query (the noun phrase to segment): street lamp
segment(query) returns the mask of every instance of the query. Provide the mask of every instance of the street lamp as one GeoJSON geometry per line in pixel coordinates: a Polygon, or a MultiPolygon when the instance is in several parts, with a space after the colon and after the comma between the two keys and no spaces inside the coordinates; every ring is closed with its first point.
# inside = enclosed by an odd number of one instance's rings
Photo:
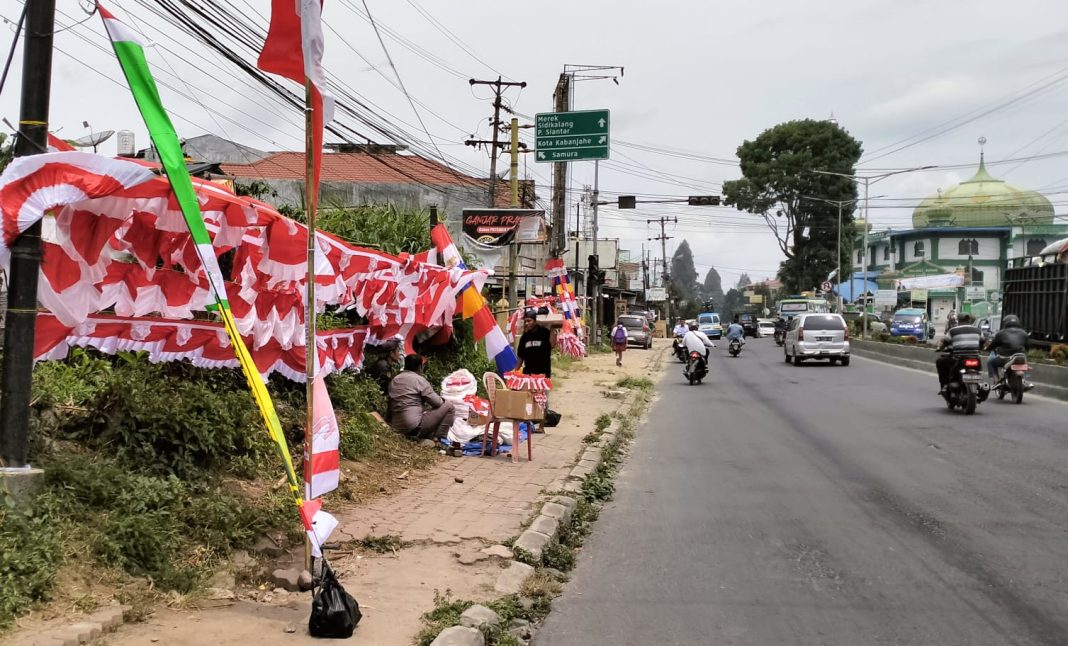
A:
{"type": "MultiPolygon", "coordinates": [[[[833,200],[811,196],[807,196],[801,195],[801,199],[823,202],[838,206],[837,250],[836,269],[839,286],[837,304],[839,314],[843,308],[841,289],[842,266],[841,259],[842,210],[844,205],[857,202],[857,199],[843,200],[833,200]]],[[[878,199],[887,196],[881,194],[870,199],[878,199]]],[[[852,288],[852,271],[850,282],[852,288]]]]}
{"type": "Polygon", "coordinates": [[[809,171],[814,173],[842,177],[864,182],[864,217],[865,223],[863,241],[863,288],[865,297],[863,305],[864,311],[862,333],[862,338],[867,338],[868,334],[867,288],[868,278],[868,234],[869,212],[869,189],[870,185],[891,176],[904,173],[937,168],[933,165],[905,169],[873,175],[859,175],[817,170],[809,171]]]}

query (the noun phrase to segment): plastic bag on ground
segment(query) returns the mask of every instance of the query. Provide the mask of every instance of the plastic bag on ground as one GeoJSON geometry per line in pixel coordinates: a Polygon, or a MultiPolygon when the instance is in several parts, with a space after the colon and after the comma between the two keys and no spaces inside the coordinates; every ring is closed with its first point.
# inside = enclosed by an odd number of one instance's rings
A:
{"type": "Polygon", "coordinates": [[[337,638],[349,638],[362,617],[358,604],[354,598],[345,591],[328,564],[324,561],[320,587],[313,594],[311,614],[309,618],[309,634],[314,637],[337,638]]]}

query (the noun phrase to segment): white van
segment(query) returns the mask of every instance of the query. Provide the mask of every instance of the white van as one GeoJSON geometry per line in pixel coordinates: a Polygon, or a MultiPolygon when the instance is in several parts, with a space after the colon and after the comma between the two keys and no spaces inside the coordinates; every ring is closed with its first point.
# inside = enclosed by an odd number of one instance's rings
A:
{"type": "Polygon", "coordinates": [[[790,320],[786,333],[784,347],[785,361],[799,367],[805,359],[826,359],[833,364],[840,361],[843,366],[848,366],[850,362],[850,350],[848,326],[841,314],[827,313],[799,314],[790,320]]]}

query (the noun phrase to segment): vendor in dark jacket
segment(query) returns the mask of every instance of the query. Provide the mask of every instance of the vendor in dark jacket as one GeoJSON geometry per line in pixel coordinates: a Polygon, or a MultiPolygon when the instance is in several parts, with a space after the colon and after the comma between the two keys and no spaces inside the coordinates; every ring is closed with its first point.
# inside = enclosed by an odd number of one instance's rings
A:
{"type": "Polygon", "coordinates": [[[530,375],[537,374],[551,377],[551,353],[557,342],[557,332],[555,328],[551,331],[547,328],[537,324],[537,310],[529,309],[524,312],[524,331],[519,340],[517,371],[530,375]]]}
{"type": "Polygon", "coordinates": [[[1002,327],[989,344],[989,348],[992,352],[988,362],[988,375],[992,378],[997,378],[997,371],[1003,367],[1011,356],[1018,353],[1026,353],[1029,347],[1029,334],[1022,328],[1018,316],[1010,314],[1003,317],[1002,322],[1002,327]]]}

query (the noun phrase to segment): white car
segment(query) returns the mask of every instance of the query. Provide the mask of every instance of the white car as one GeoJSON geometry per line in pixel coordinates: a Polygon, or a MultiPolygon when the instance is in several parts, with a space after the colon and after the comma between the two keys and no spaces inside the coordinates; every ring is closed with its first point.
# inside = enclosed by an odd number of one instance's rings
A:
{"type": "Polygon", "coordinates": [[[787,328],[784,346],[785,361],[799,367],[803,361],[809,359],[826,359],[832,364],[840,362],[844,367],[850,364],[850,348],[848,327],[842,315],[830,313],[809,313],[796,316],[791,319],[787,328]]]}
{"type": "Polygon", "coordinates": [[[775,326],[774,321],[767,319],[758,319],[758,338],[770,337],[774,337],[775,326]]]}

